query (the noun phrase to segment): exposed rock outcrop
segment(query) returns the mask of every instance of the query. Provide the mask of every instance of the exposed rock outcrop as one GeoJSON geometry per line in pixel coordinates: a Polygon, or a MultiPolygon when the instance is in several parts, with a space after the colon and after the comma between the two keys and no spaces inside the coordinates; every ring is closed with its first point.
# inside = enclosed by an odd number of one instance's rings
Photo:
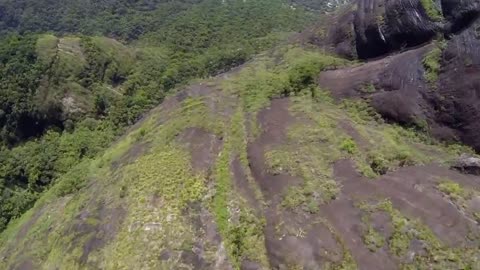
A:
{"type": "Polygon", "coordinates": [[[426,43],[439,36],[449,37],[462,31],[470,26],[480,14],[480,2],[476,0],[371,0],[358,0],[355,4],[341,12],[328,32],[327,40],[337,53],[344,56],[350,56],[352,48],[360,59],[366,59],[375,58],[396,51],[426,43]]]}
{"type": "Polygon", "coordinates": [[[337,98],[357,96],[368,97],[373,107],[386,119],[403,124],[414,125],[424,128],[428,127],[431,134],[439,139],[450,140],[461,140],[480,152],[480,20],[477,20],[480,13],[480,1],[452,0],[431,1],[427,0],[359,0],[355,7],[347,8],[333,19],[325,43],[337,54],[350,59],[357,57],[361,59],[382,58],[354,67],[321,73],[318,84],[331,90],[337,98]]]}
{"type": "Polygon", "coordinates": [[[480,159],[478,158],[467,155],[463,155],[452,165],[452,169],[453,168],[467,174],[480,175],[480,159]]]}

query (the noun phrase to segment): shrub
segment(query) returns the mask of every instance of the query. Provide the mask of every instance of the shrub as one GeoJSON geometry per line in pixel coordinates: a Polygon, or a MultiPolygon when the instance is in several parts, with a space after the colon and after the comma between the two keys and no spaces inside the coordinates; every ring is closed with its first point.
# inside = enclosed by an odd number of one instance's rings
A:
{"type": "Polygon", "coordinates": [[[457,183],[447,179],[442,182],[438,185],[438,190],[442,192],[448,196],[453,200],[457,200],[461,199],[467,195],[464,189],[457,183]]]}
{"type": "Polygon", "coordinates": [[[343,140],[340,146],[340,148],[341,150],[346,152],[350,154],[353,154],[357,152],[358,150],[357,146],[354,140],[350,138],[347,138],[343,140]]]}
{"type": "Polygon", "coordinates": [[[429,17],[431,19],[434,21],[439,21],[443,20],[443,17],[440,10],[436,7],[436,5],[433,0],[420,0],[420,2],[423,7],[425,11],[429,17]]]}
{"type": "Polygon", "coordinates": [[[389,169],[388,162],[389,161],[384,158],[384,156],[379,153],[370,153],[367,158],[368,163],[373,171],[374,172],[379,175],[382,175],[387,173],[389,169]]]}
{"type": "Polygon", "coordinates": [[[433,49],[427,54],[426,55],[423,60],[423,64],[425,69],[425,73],[424,76],[428,83],[433,84],[437,82],[441,66],[440,62],[441,60],[442,53],[442,49],[440,47],[436,47],[433,49]]]}

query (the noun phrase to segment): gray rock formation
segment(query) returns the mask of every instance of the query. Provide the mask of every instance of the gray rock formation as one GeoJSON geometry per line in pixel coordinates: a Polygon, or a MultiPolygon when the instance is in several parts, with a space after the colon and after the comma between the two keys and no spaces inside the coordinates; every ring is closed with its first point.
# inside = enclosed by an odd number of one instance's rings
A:
{"type": "Polygon", "coordinates": [[[474,157],[467,155],[463,154],[465,155],[460,156],[458,160],[451,167],[463,173],[471,174],[476,175],[480,175],[480,158],[474,157]]]}

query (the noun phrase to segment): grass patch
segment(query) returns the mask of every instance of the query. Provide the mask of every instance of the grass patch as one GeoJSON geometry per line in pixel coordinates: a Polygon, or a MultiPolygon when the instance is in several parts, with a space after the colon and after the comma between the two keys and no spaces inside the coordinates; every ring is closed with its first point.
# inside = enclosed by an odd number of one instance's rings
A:
{"type": "Polygon", "coordinates": [[[156,149],[150,154],[144,156],[125,168],[125,176],[123,181],[128,184],[126,197],[129,207],[129,215],[121,231],[109,248],[111,255],[106,258],[105,264],[108,268],[117,269],[146,268],[153,269],[165,266],[176,267],[180,265],[171,264],[162,265],[157,258],[162,249],[180,250],[183,244],[179,239],[193,241],[194,237],[194,232],[182,214],[182,210],[186,208],[188,204],[201,200],[205,194],[206,188],[204,177],[193,173],[190,164],[190,155],[180,147],[172,144],[156,149]]]}
{"type": "Polygon", "coordinates": [[[376,88],[375,87],[372,83],[366,83],[361,85],[360,90],[362,93],[366,93],[369,94],[374,93],[376,92],[376,88]]]}
{"type": "Polygon", "coordinates": [[[225,243],[231,261],[235,269],[240,269],[242,261],[246,259],[257,262],[268,269],[268,261],[265,248],[263,230],[265,223],[264,219],[258,218],[253,211],[239,195],[233,191],[232,174],[230,166],[232,160],[235,156],[239,156],[243,167],[248,171],[248,160],[246,155],[247,139],[247,135],[245,131],[245,123],[244,114],[241,106],[239,106],[235,114],[232,116],[229,128],[226,131],[223,148],[216,162],[214,170],[215,186],[215,194],[212,200],[211,205],[219,231],[225,243]]]}
{"type": "Polygon", "coordinates": [[[55,72],[59,75],[64,78],[69,78],[72,80],[77,80],[78,77],[87,65],[83,50],[80,44],[80,38],[76,37],[64,37],[59,39],[58,48],[58,59],[55,65],[55,72]]]}
{"type": "Polygon", "coordinates": [[[197,239],[194,231],[183,213],[187,206],[196,202],[202,202],[207,191],[205,176],[193,173],[188,152],[175,142],[176,137],[188,127],[199,127],[218,135],[223,133],[224,127],[223,121],[212,114],[201,98],[186,98],[178,109],[161,116],[168,120],[162,125],[158,125],[158,119],[152,118],[134,133],[129,135],[132,141],[140,139],[150,141],[153,149],[148,154],[141,157],[123,169],[124,173],[123,184],[121,188],[122,197],[128,201],[130,214],[124,227],[115,241],[107,248],[110,255],[105,264],[109,268],[171,268],[186,266],[181,262],[165,261],[157,261],[157,256],[163,250],[177,251],[183,250],[197,239]]]}
{"type": "MultiPolygon", "coordinates": [[[[422,62],[425,70],[424,77],[427,82],[431,85],[434,86],[438,80],[440,70],[441,66],[442,48],[438,46],[436,46],[436,47],[426,54],[422,62]]],[[[432,1],[430,0],[422,0],[425,1],[432,1]]]]}
{"type": "Polygon", "coordinates": [[[286,147],[269,151],[264,155],[269,168],[269,172],[273,174],[286,173],[301,178],[304,182],[298,186],[290,187],[285,194],[282,204],[286,208],[294,210],[300,208],[304,211],[312,213],[316,213],[320,204],[327,203],[335,199],[340,190],[340,186],[332,178],[332,174],[331,163],[335,158],[335,153],[323,151],[322,146],[311,144],[292,144],[286,147]]]}
{"type": "Polygon", "coordinates": [[[340,107],[347,112],[348,116],[347,120],[351,122],[356,130],[369,144],[365,150],[353,156],[357,164],[357,167],[362,174],[368,177],[373,178],[401,167],[423,164],[433,161],[432,153],[437,153],[434,161],[447,163],[463,151],[472,152],[465,147],[457,144],[445,145],[434,140],[426,133],[413,128],[408,128],[393,124],[386,124],[376,112],[370,107],[366,101],[360,100],[351,100],[341,102],[340,107]]]}
{"type": "Polygon", "coordinates": [[[447,179],[438,184],[437,189],[449,197],[451,200],[456,201],[467,199],[471,196],[471,193],[466,191],[461,185],[457,183],[447,179]]]}
{"type": "MultiPolygon", "coordinates": [[[[107,58],[113,59],[116,64],[114,67],[107,67],[110,69],[114,68],[116,73],[117,72],[120,74],[127,74],[132,68],[135,62],[135,56],[134,50],[124,45],[117,40],[105,37],[93,37],[92,40],[99,49],[109,57],[107,58]]],[[[108,75],[109,70],[105,71],[108,75]]]]}
{"type": "MultiPolygon", "coordinates": [[[[230,79],[225,80],[222,85],[225,90],[240,96],[243,101],[246,112],[255,113],[269,104],[272,98],[282,96],[288,96],[305,90],[315,83],[316,76],[323,70],[328,67],[344,66],[348,61],[320,52],[290,46],[277,49],[271,56],[265,55],[259,58],[253,63],[243,68],[241,72],[230,79]]],[[[311,89],[314,96],[314,88],[311,89]]]]}
{"type": "Polygon", "coordinates": [[[363,238],[364,243],[365,243],[370,251],[374,252],[379,249],[383,247],[385,243],[385,241],[384,237],[375,230],[372,226],[368,226],[364,233],[363,238]]]}
{"type": "Polygon", "coordinates": [[[348,99],[344,99],[340,104],[340,108],[345,111],[346,111],[350,119],[354,122],[359,124],[364,125],[368,124],[372,122],[376,122],[382,125],[384,122],[380,115],[364,100],[348,99]]]}
{"type": "Polygon", "coordinates": [[[308,142],[316,142],[320,141],[328,143],[324,148],[325,152],[331,153],[332,162],[341,157],[352,158],[357,164],[358,170],[366,176],[373,178],[400,167],[423,163],[428,161],[428,156],[417,150],[411,142],[420,140],[414,131],[408,131],[398,126],[385,124],[381,118],[366,102],[358,100],[344,101],[338,105],[333,104],[329,100],[314,102],[298,98],[294,106],[294,110],[313,119],[322,134],[314,134],[316,127],[298,133],[299,138],[308,142]],[[346,134],[345,130],[337,127],[340,121],[351,123],[352,127],[369,143],[360,151],[356,142],[346,134]],[[343,112],[347,110],[347,115],[343,112]]]}
{"type": "Polygon", "coordinates": [[[385,240],[384,236],[379,233],[373,226],[370,221],[370,216],[365,214],[362,218],[363,224],[364,225],[363,232],[363,241],[364,243],[368,248],[371,252],[376,252],[376,251],[384,246],[386,241],[385,240]]]}
{"type": "Polygon", "coordinates": [[[353,139],[349,138],[346,138],[341,142],[340,147],[341,150],[346,152],[349,154],[355,154],[358,150],[358,149],[357,145],[353,139]]]}
{"type": "Polygon", "coordinates": [[[187,128],[194,127],[202,128],[219,136],[222,136],[225,127],[224,120],[210,111],[202,98],[187,98],[182,102],[181,107],[163,116],[167,121],[162,125],[155,125],[153,132],[145,134],[145,137],[155,143],[163,144],[166,143],[171,142],[187,128]]]}
{"type": "Polygon", "coordinates": [[[390,200],[383,200],[372,203],[363,202],[357,205],[364,212],[364,217],[369,219],[372,214],[376,212],[383,212],[389,215],[391,219],[393,230],[392,235],[386,240],[391,253],[403,259],[410,247],[410,243],[415,239],[423,243],[425,253],[417,253],[411,262],[402,264],[400,269],[474,269],[477,264],[478,249],[470,247],[461,247],[451,248],[442,243],[429,228],[422,224],[419,220],[411,219],[405,216],[393,206],[390,200]]]}
{"type": "Polygon", "coordinates": [[[287,208],[293,210],[300,209],[307,212],[314,213],[318,211],[318,206],[335,199],[340,190],[340,187],[333,178],[333,171],[331,166],[333,162],[343,156],[341,147],[343,143],[345,149],[353,151],[352,142],[349,143],[348,139],[336,128],[336,123],[331,115],[310,113],[314,108],[310,98],[303,96],[297,96],[292,100],[291,111],[296,114],[302,114],[307,112],[308,123],[300,123],[290,127],[289,126],[286,145],[268,151],[265,155],[265,159],[269,168],[269,172],[273,174],[289,174],[300,178],[304,181],[299,186],[291,187],[286,192],[282,205],[287,208]]]}
{"type": "MultiPolygon", "coordinates": [[[[179,108],[164,116],[168,120],[161,126],[158,118],[151,116],[140,124],[139,128],[123,137],[103,154],[82,162],[56,181],[55,185],[39,199],[33,209],[14,225],[2,234],[2,245],[5,249],[13,243],[20,255],[12,254],[11,258],[1,266],[5,269],[21,256],[28,255],[48,268],[56,268],[66,265],[79,268],[78,261],[82,254],[82,245],[94,234],[80,235],[72,228],[78,220],[78,214],[86,210],[90,213],[97,211],[90,206],[95,200],[103,200],[102,205],[109,205],[124,202],[128,205],[129,214],[116,239],[99,252],[88,257],[108,268],[160,268],[165,267],[169,269],[186,266],[179,262],[161,262],[156,259],[163,248],[179,250],[184,241],[178,244],[178,239],[194,241],[197,237],[182,212],[189,204],[202,200],[206,193],[205,176],[194,174],[191,169],[189,153],[175,143],[175,137],[188,127],[197,126],[218,134],[223,131],[223,123],[209,112],[202,99],[186,99],[179,108]],[[131,164],[121,164],[114,172],[110,172],[112,162],[117,161],[131,149],[132,144],[150,141],[150,151],[131,164]],[[32,214],[39,211],[45,211],[29,231],[25,239],[21,242],[16,241],[16,235],[32,214]],[[97,190],[102,190],[101,195],[92,196],[97,190]],[[67,256],[64,250],[69,250],[67,256]]],[[[97,226],[99,221],[93,218],[88,218],[81,222],[87,226],[97,226]]]]}
{"type": "Polygon", "coordinates": [[[440,179],[440,181],[437,185],[437,189],[447,198],[456,205],[456,207],[466,215],[477,222],[480,222],[480,214],[476,212],[471,211],[469,208],[469,203],[472,198],[480,196],[480,191],[476,189],[470,188],[467,189],[459,184],[449,179],[440,179]]]}
{"type": "Polygon", "coordinates": [[[420,2],[425,11],[430,19],[437,22],[443,20],[443,16],[441,12],[437,7],[434,1],[432,0],[420,0],[420,2]]]}

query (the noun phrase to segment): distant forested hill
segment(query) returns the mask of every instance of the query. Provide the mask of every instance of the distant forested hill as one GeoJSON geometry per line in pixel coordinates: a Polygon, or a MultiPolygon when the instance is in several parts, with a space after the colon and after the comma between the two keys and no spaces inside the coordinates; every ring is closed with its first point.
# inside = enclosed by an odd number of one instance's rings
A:
{"type": "MultiPolygon", "coordinates": [[[[210,22],[218,22],[221,18],[210,12],[227,8],[232,12],[239,12],[238,16],[244,16],[259,24],[266,15],[274,16],[283,14],[277,9],[275,1],[265,6],[266,1],[251,1],[243,3],[244,7],[240,9],[232,8],[231,5],[237,5],[236,1],[186,0],[104,0],[100,1],[84,0],[67,0],[63,1],[47,0],[0,0],[0,25],[1,33],[16,31],[21,33],[32,32],[43,32],[52,31],[58,33],[81,33],[89,35],[107,35],[126,40],[136,39],[146,33],[154,31],[177,20],[177,16],[183,12],[193,16],[191,7],[198,7],[193,12],[203,11],[202,16],[210,22]],[[265,10],[263,14],[255,12],[265,10]],[[250,6],[257,6],[253,11],[250,6]],[[249,10],[248,15],[243,12],[249,10]],[[266,10],[269,5],[271,9],[266,10]]],[[[299,7],[320,10],[329,10],[344,0],[314,1],[300,0],[283,3],[299,7]]],[[[276,22],[290,23],[288,20],[276,22]]]]}
{"type": "Polygon", "coordinates": [[[157,28],[167,20],[178,13],[187,9],[199,1],[169,1],[147,0],[134,1],[128,0],[106,0],[102,1],[80,0],[67,0],[63,1],[47,0],[34,1],[30,0],[1,0],[0,5],[0,26],[3,31],[35,32],[54,31],[60,33],[75,33],[79,32],[87,34],[109,34],[124,38],[133,39],[148,31],[157,28]]]}

